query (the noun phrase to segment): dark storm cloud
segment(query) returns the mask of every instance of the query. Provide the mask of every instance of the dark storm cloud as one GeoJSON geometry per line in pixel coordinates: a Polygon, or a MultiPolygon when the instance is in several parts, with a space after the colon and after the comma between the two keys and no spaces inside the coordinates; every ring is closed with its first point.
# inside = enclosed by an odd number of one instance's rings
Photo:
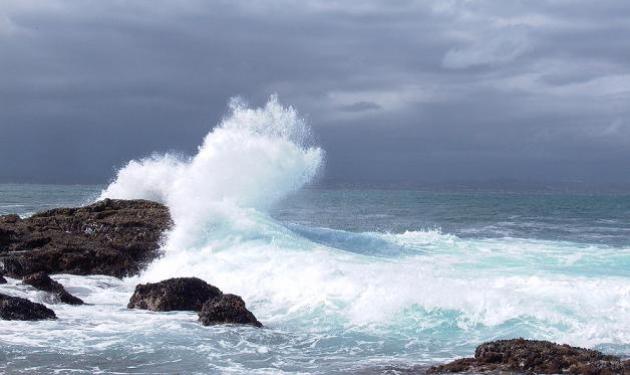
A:
{"type": "Polygon", "coordinates": [[[630,3],[615,1],[381,1],[353,2],[276,0],[261,2],[231,1],[0,1],[0,180],[55,182],[105,182],[124,161],[158,151],[178,150],[189,154],[224,113],[229,98],[238,94],[258,105],[275,91],[283,102],[296,106],[308,119],[328,154],[325,179],[337,181],[394,181],[423,182],[504,179],[617,183],[629,182],[630,136],[630,23],[630,3]]]}

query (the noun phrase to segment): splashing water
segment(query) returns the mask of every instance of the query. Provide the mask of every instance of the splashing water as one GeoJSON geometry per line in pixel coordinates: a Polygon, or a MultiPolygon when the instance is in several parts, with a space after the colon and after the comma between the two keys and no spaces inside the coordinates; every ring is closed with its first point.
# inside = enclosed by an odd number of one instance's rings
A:
{"type": "Polygon", "coordinates": [[[298,189],[315,177],[323,162],[324,154],[320,148],[309,146],[309,130],[304,121],[292,107],[283,107],[273,95],[264,108],[251,109],[246,107],[240,99],[233,99],[230,104],[230,114],[207,136],[194,157],[187,159],[170,155],[156,156],[138,161],[132,161],[118,172],[116,180],[100,195],[104,197],[127,199],[139,197],[166,203],[176,224],[166,247],[170,251],[195,247],[198,243],[199,231],[219,230],[223,227],[240,227],[249,225],[245,209],[264,211],[272,204],[290,192],[298,189]]]}
{"type": "Polygon", "coordinates": [[[578,259],[610,260],[611,276],[625,274],[622,268],[615,274],[615,262],[627,259],[628,251],[583,250],[570,243],[511,240],[465,240],[435,231],[409,231],[401,234],[359,233],[278,224],[265,213],[271,204],[290,192],[298,189],[315,176],[322,162],[324,151],[307,143],[309,130],[293,108],[283,108],[273,96],[264,108],[251,109],[233,100],[230,115],[206,137],[197,155],[188,160],[166,156],[131,162],[119,172],[116,180],[103,192],[102,197],[156,199],[166,203],[171,210],[176,224],[165,245],[166,256],[153,263],[141,278],[154,281],[174,276],[197,276],[244,296],[267,323],[282,325],[304,324],[304,319],[316,317],[338,327],[396,326],[397,333],[418,328],[399,326],[410,319],[416,324],[454,324],[453,329],[466,330],[476,327],[499,327],[518,322],[514,333],[529,331],[523,326],[534,325],[541,335],[589,345],[622,341],[630,335],[626,311],[630,282],[621,276],[597,280],[571,271],[578,259]],[[445,320],[436,318],[436,314],[455,314],[445,320]],[[605,318],[612,313],[619,317],[614,320],[605,318]]]}
{"type": "MultiPolygon", "coordinates": [[[[263,108],[249,108],[239,100],[232,101],[227,117],[205,138],[196,155],[187,158],[167,154],[130,162],[119,171],[114,182],[101,192],[101,197],[153,199],[167,204],[176,223],[163,244],[164,256],[153,262],[140,277],[123,280],[99,277],[58,276],[80,297],[96,305],[79,309],[55,306],[63,320],[32,325],[4,326],[6,340],[29,354],[29,361],[40,360],[28,348],[35,342],[44,347],[82,349],[81,363],[88,367],[91,352],[124,353],[125,366],[108,368],[125,372],[138,363],[150,362],[146,371],[185,372],[277,373],[279,369],[286,372],[345,373],[390,363],[431,363],[471,353],[475,345],[486,340],[521,336],[605,349],[622,354],[630,351],[630,248],[622,244],[608,245],[558,239],[538,239],[536,233],[546,230],[567,233],[575,232],[575,220],[545,216],[508,223],[514,211],[507,202],[523,207],[520,197],[498,202],[496,196],[484,197],[483,205],[494,206],[491,229],[477,226],[472,229],[494,233],[528,225],[533,238],[465,235],[467,227],[456,233],[425,229],[414,223],[426,213],[414,205],[427,197],[402,191],[331,192],[316,196],[307,211],[301,202],[288,210],[303,219],[355,224],[369,205],[383,202],[376,211],[395,225],[403,223],[403,229],[392,233],[368,229],[351,231],[273,220],[269,213],[273,204],[316,178],[324,159],[324,151],[310,143],[309,129],[293,108],[282,106],[274,95],[263,108]],[[138,281],[156,281],[175,276],[198,276],[228,292],[242,295],[249,308],[269,329],[223,327],[207,328],[194,323],[194,313],[156,314],[126,310],[124,304],[138,281]],[[504,224],[495,217],[505,210],[504,224]],[[409,210],[414,214],[405,220],[401,215],[409,210]]],[[[595,216],[587,222],[593,234],[622,237],[628,230],[624,220],[611,225],[595,216]]],[[[465,216],[479,197],[455,196],[466,205],[450,213],[449,219],[465,216]]],[[[33,297],[34,292],[13,281],[7,286],[13,294],[33,297]]],[[[597,200],[605,214],[626,200],[597,200]]],[[[77,359],[70,352],[60,354],[71,363],[77,359]]],[[[472,215],[470,222],[478,223],[479,217],[472,215]]]]}

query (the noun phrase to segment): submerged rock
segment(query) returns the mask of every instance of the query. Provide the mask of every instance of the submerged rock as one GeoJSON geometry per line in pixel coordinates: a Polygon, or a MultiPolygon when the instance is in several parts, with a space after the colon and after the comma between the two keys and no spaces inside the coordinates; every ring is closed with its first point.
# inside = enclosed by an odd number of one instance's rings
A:
{"type": "Polygon", "coordinates": [[[68,292],[65,289],[60,283],[50,278],[49,275],[44,272],[39,272],[28,276],[23,279],[23,283],[30,285],[37,289],[51,293],[61,302],[72,305],[81,305],[85,303],[79,298],[72,295],[68,292]]]}
{"type": "Polygon", "coordinates": [[[225,294],[205,302],[199,314],[199,319],[202,324],[207,326],[210,325],[230,323],[235,324],[243,324],[252,325],[256,327],[262,327],[262,325],[249,310],[246,309],[245,303],[240,296],[230,294],[225,294]]]}
{"type": "Polygon", "coordinates": [[[367,365],[357,364],[357,367],[347,372],[356,375],[424,375],[429,367],[425,365],[407,365],[385,364],[379,364],[367,365]]]}
{"type": "Polygon", "coordinates": [[[81,275],[100,274],[118,277],[135,275],[149,262],[158,256],[159,243],[163,232],[172,226],[172,222],[167,208],[161,204],[144,200],[114,200],[106,199],[81,208],[60,208],[38,213],[24,220],[16,215],[0,216],[0,271],[9,276],[19,278],[38,272],[55,273],[65,273],[81,275]]]}
{"type": "Polygon", "coordinates": [[[27,320],[31,321],[35,320],[56,319],[54,311],[39,303],[35,303],[23,298],[10,296],[2,294],[0,294],[0,318],[4,320],[27,320]]]}
{"type": "Polygon", "coordinates": [[[128,304],[128,308],[132,308],[145,309],[153,311],[200,311],[205,301],[220,296],[222,293],[219,289],[198,278],[173,278],[156,283],[138,284],[128,304]]]}
{"type": "Polygon", "coordinates": [[[444,365],[435,366],[428,370],[429,374],[450,373],[471,373],[556,374],[564,373],[573,374],[595,375],[630,374],[630,361],[623,362],[617,357],[603,354],[598,351],[556,344],[551,342],[519,339],[501,340],[482,344],[477,347],[474,358],[463,358],[444,365]]]}

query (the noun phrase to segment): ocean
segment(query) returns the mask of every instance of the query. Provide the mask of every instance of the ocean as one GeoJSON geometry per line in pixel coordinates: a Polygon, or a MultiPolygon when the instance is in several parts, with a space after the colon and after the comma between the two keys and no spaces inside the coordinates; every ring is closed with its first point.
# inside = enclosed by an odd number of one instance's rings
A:
{"type": "MultiPolygon", "coordinates": [[[[272,100],[265,108],[251,109],[237,105],[226,119],[206,137],[195,156],[157,155],[129,162],[104,186],[0,185],[0,214],[16,213],[23,216],[54,207],[83,205],[104,197],[153,199],[168,204],[175,223],[163,245],[164,256],[154,261],[140,276],[122,279],[103,276],[54,275],[72,293],[90,304],[83,306],[53,305],[59,320],[34,322],[0,321],[0,371],[11,374],[49,373],[66,374],[315,374],[380,373],[388,368],[419,368],[473,354],[474,348],[483,341],[519,337],[550,340],[630,356],[630,194],[586,194],[400,189],[365,186],[327,187],[317,183],[325,170],[325,151],[310,141],[308,128],[292,108],[285,108],[272,100]],[[178,276],[198,276],[226,292],[239,294],[266,328],[223,326],[203,327],[192,312],[156,313],[125,308],[136,284],[178,276]]],[[[0,292],[47,303],[46,296],[11,279],[0,292]]]]}

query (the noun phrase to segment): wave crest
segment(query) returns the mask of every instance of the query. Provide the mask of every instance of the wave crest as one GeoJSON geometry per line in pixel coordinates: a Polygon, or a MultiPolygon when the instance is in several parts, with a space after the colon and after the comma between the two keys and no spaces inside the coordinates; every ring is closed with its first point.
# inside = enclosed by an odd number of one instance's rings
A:
{"type": "Polygon", "coordinates": [[[262,210],[292,191],[297,190],[316,176],[324,160],[323,149],[310,145],[310,130],[304,121],[293,107],[283,107],[274,94],[263,108],[248,108],[241,99],[231,99],[229,113],[217,127],[206,136],[196,155],[188,159],[169,154],[131,161],[117,173],[116,179],[102,192],[101,197],[128,199],[141,198],[156,200],[167,204],[176,220],[197,214],[203,216],[207,214],[207,205],[226,200],[240,207],[249,207],[262,210]]]}

